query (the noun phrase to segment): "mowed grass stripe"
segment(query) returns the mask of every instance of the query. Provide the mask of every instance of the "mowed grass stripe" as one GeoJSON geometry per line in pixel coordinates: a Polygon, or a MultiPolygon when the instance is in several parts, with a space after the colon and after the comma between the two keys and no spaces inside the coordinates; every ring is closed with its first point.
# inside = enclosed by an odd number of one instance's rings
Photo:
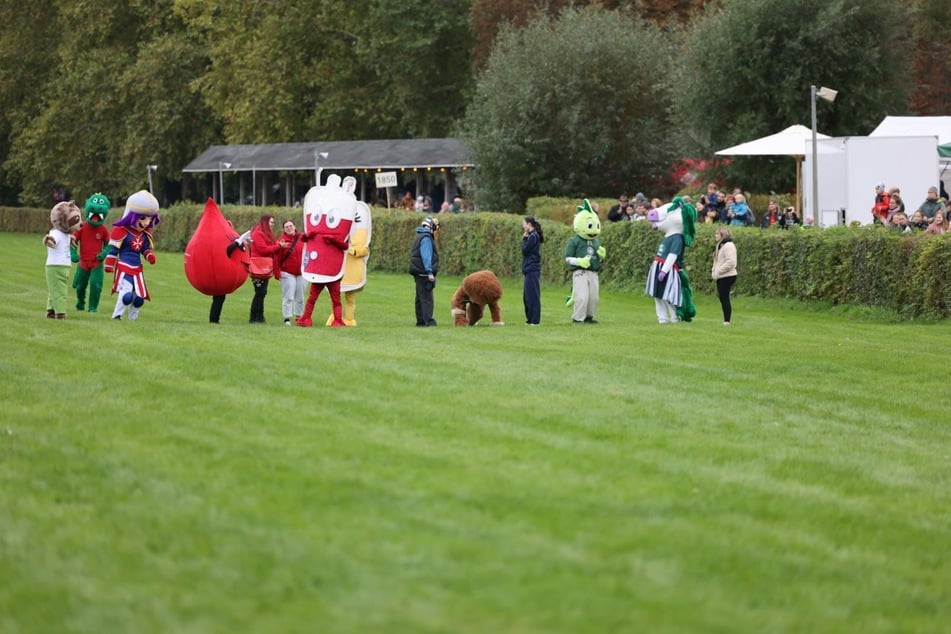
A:
{"type": "MultiPolygon", "coordinates": [[[[191,289],[182,273],[181,254],[160,253],[158,264],[145,270],[154,298],[136,323],[109,321],[113,299],[105,297],[98,315],[71,311],[66,323],[45,320],[44,249],[36,236],[0,235],[0,251],[12,255],[0,289],[0,324],[4,332],[0,471],[0,631],[565,632],[646,631],[938,631],[951,617],[949,527],[947,390],[938,389],[951,336],[949,323],[905,324],[856,306],[830,310],[742,296],[735,299],[736,323],[724,329],[715,297],[699,296],[695,323],[658,327],[649,297],[603,290],[598,326],[573,327],[563,302],[568,287],[544,287],[542,327],[521,325],[520,279],[505,280],[504,327],[452,328],[447,303],[460,278],[441,276],[436,290],[438,329],[415,329],[410,276],[375,272],[357,300],[357,329],[287,328],[279,324],[279,289],[272,283],[265,327],[248,325],[249,287],[227,298],[220,326],[207,324],[208,299],[191,289]]],[[[323,295],[315,315],[327,316],[329,299],[323,295]]]]}

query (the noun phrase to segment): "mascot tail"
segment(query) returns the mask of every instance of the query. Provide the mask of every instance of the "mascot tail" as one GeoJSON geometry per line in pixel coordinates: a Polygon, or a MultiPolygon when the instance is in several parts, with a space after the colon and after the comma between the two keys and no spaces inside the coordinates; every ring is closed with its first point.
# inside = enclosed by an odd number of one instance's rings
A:
{"type": "Polygon", "coordinates": [[[692,297],[692,291],[689,278],[686,272],[682,268],[679,272],[681,282],[682,300],[681,304],[677,309],[677,316],[684,322],[690,322],[696,314],[696,309],[692,297]]]}

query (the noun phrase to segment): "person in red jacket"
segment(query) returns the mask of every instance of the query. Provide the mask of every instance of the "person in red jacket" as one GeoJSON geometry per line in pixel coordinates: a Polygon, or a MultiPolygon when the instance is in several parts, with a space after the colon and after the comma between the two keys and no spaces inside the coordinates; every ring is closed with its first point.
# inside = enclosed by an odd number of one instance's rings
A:
{"type": "Polygon", "coordinates": [[[275,272],[280,282],[282,294],[282,312],[285,326],[289,326],[304,313],[304,291],[306,284],[301,272],[302,258],[304,244],[303,237],[292,220],[286,219],[283,223],[283,233],[280,240],[287,246],[282,247],[278,255],[275,259],[275,272]]]}
{"type": "MultiPolygon", "coordinates": [[[[277,239],[273,234],[274,217],[269,214],[263,214],[251,233],[251,257],[269,257],[273,259],[286,243],[277,239]]],[[[265,323],[264,304],[267,293],[270,276],[255,276],[252,269],[252,283],[254,287],[254,294],[250,308],[249,323],[265,323]]],[[[272,275],[277,276],[275,266],[272,275]]]]}
{"type": "Polygon", "coordinates": [[[877,222],[888,225],[889,208],[890,204],[890,198],[889,194],[885,189],[884,183],[879,183],[875,188],[876,195],[874,204],[872,208],[873,222],[877,222]]]}

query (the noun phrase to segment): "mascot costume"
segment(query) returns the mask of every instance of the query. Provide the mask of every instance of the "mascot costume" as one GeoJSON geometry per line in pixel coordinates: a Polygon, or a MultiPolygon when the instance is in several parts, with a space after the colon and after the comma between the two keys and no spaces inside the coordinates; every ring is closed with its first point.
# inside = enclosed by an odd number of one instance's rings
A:
{"type": "Polygon", "coordinates": [[[601,223],[589,200],[584,198],[583,204],[577,207],[577,212],[573,222],[573,228],[576,234],[569,239],[564,252],[565,260],[572,275],[572,294],[565,303],[569,306],[573,306],[572,320],[574,324],[599,323],[595,319],[599,302],[599,272],[606,253],[605,247],[601,246],[598,239],[601,230],[601,223]]]}
{"type": "MultiPolygon", "coordinates": [[[[366,283],[370,240],[372,227],[370,207],[362,201],[357,201],[357,209],[352,231],[350,237],[350,246],[346,253],[344,272],[341,282],[340,290],[344,293],[343,312],[343,321],[348,326],[356,326],[355,313],[355,295],[363,289],[366,283]]],[[[332,327],[335,315],[331,314],[328,318],[326,325],[332,327]]]]}
{"type": "Polygon", "coordinates": [[[215,201],[209,197],[195,231],[185,248],[184,261],[185,274],[190,284],[199,292],[212,297],[212,306],[209,318],[210,323],[218,323],[225,298],[243,285],[249,276],[249,256],[245,248],[250,236],[250,230],[239,236],[229,221],[225,219],[215,201]]]}
{"type": "Polygon", "coordinates": [[[659,248],[649,271],[645,293],[654,297],[657,318],[660,324],[675,323],[679,321],[690,322],[696,313],[692,298],[692,292],[689,279],[684,269],[683,256],[685,248],[691,246],[695,237],[696,209],[680,197],[675,197],[672,202],[650,211],[647,217],[654,229],[664,231],[665,237],[659,248]]]}
{"type": "Polygon", "coordinates": [[[114,222],[109,244],[110,248],[105,260],[105,273],[114,273],[112,292],[118,295],[112,318],[120,321],[127,308],[130,321],[136,320],[145,301],[150,299],[144,276],[142,258],[154,265],[156,260],[151,229],[158,225],[160,221],[158,200],[149,192],[141,189],[128,198],[122,218],[118,221],[114,222]]]}
{"type": "Polygon", "coordinates": [[[456,326],[474,326],[482,318],[485,305],[489,306],[493,326],[504,326],[502,319],[499,301],[503,294],[501,282],[491,270],[483,270],[471,274],[463,279],[461,286],[456,290],[451,300],[452,314],[456,326]]]}
{"type": "Polygon", "coordinates": [[[305,196],[303,205],[304,217],[304,243],[302,269],[302,277],[311,284],[303,315],[296,322],[297,326],[308,327],[313,326],[312,317],[315,304],[322,290],[326,287],[331,297],[333,314],[332,327],[344,327],[340,295],[341,279],[344,275],[345,255],[350,246],[349,240],[356,216],[357,202],[354,192],[357,181],[352,177],[346,177],[341,184],[340,176],[333,174],[328,177],[326,185],[312,187],[305,196]]]}
{"type": "Polygon", "coordinates": [[[82,214],[74,201],[56,203],[51,210],[50,217],[52,228],[43,239],[43,243],[47,248],[47,256],[45,272],[48,290],[47,309],[46,314],[47,318],[66,319],[66,310],[71,263],[70,252],[74,247],[72,233],[80,227],[82,214]]]}
{"type": "Polygon", "coordinates": [[[78,263],[71,286],[76,290],[77,301],[76,306],[77,310],[82,311],[86,308],[86,292],[88,286],[89,292],[88,312],[93,313],[97,312],[103,286],[104,276],[103,261],[108,253],[110,235],[104,224],[111,205],[109,199],[100,192],[89,197],[85,203],[84,212],[85,223],[72,235],[79,247],[71,247],[70,252],[72,263],[78,263]]]}

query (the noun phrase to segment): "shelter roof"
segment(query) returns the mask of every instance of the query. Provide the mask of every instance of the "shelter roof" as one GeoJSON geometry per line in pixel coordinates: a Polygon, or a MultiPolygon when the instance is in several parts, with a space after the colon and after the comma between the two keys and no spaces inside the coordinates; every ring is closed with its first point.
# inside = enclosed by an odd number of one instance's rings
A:
{"type": "Polygon", "coordinates": [[[363,169],[433,168],[474,167],[468,149],[459,138],[425,138],[414,139],[308,142],[211,146],[190,162],[182,171],[193,173],[217,172],[224,168],[230,171],[295,171],[314,170],[318,165],[322,169],[336,169],[340,170],[363,169]]]}

